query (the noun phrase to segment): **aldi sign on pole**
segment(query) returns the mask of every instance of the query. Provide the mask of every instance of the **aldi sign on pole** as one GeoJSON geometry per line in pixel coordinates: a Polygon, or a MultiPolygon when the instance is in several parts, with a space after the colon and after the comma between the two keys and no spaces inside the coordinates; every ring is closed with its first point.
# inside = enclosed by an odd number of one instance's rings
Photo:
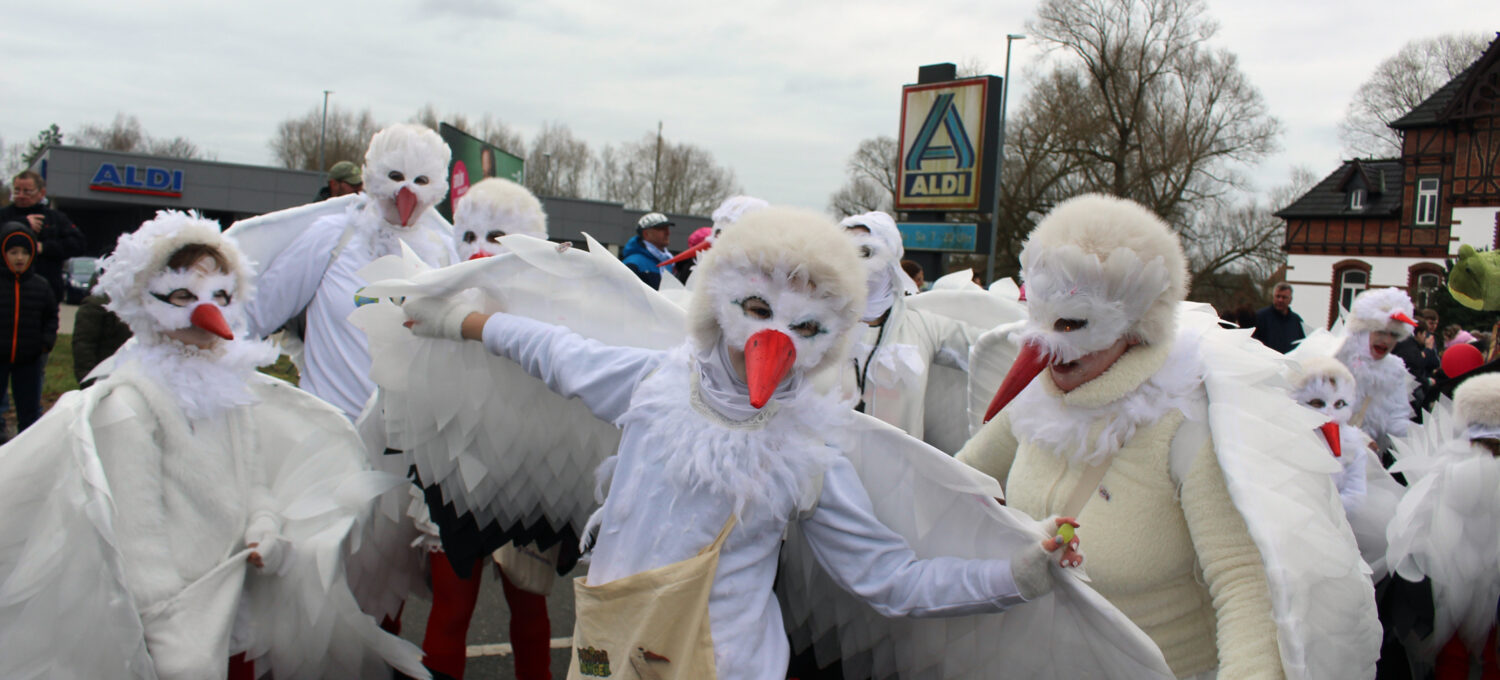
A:
{"type": "Polygon", "coordinates": [[[998,131],[1001,88],[1001,79],[992,75],[973,78],[904,86],[896,208],[901,211],[988,212],[992,206],[995,181],[993,173],[998,131]]]}

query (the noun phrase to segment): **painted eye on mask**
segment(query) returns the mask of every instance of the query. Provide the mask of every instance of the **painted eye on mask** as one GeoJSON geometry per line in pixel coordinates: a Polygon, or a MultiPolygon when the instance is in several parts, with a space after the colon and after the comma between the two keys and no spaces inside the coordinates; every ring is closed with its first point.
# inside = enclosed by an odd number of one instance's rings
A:
{"type": "Polygon", "coordinates": [[[1066,333],[1082,329],[1086,327],[1088,322],[1084,319],[1058,319],[1054,324],[1054,331],[1066,333]]]}
{"type": "Polygon", "coordinates": [[[871,258],[874,254],[873,249],[868,246],[860,246],[859,251],[861,258],[866,259],[871,258]]]}
{"type": "Polygon", "coordinates": [[[1307,404],[1313,408],[1318,409],[1324,408],[1326,406],[1326,402],[1322,399],[1318,398],[1315,398],[1308,401],[1307,404]]]}
{"type": "Polygon", "coordinates": [[[825,331],[822,324],[814,320],[808,320],[790,326],[791,330],[804,338],[811,338],[824,333],[825,331]]]}
{"type": "Polygon", "coordinates": [[[491,230],[486,235],[486,240],[492,243],[497,243],[500,238],[506,235],[506,232],[499,230],[491,230]]]}
{"type": "Polygon", "coordinates": [[[423,186],[427,185],[430,181],[428,177],[424,175],[425,176],[418,176],[412,181],[419,186],[423,186]]]}
{"type": "Polygon", "coordinates": [[[1338,399],[1334,404],[1334,409],[1343,409],[1348,405],[1346,401],[1342,399],[1338,399]]]}
{"type": "Polygon", "coordinates": [[[393,170],[388,174],[388,178],[393,181],[398,182],[404,181],[405,178],[403,173],[393,170]]]}
{"type": "Polygon", "coordinates": [[[477,236],[475,232],[471,231],[465,231],[463,235],[462,239],[464,243],[472,243],[477,240],[477,236]]]}
{"type": "Polygon", "coordinates": [[[763,320],[771,318],[773,313],[769,304],[761,298],[757,297],[751,297],[743,299],[739,304],[743,312],[750,317],[763,320]]]}
{"type": "Polygon", "coordinates": [[[153,296],[162,301],[180,307],[185,307],[193,304],[198,301],[197,295],[185,288],[178,288],[164,295],[152,293],[153,296]]]}

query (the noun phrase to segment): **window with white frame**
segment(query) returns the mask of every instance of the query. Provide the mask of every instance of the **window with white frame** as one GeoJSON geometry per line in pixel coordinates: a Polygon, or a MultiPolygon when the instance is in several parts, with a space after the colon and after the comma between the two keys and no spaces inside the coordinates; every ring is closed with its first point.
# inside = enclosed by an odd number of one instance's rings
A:
{"type": "Polygon", "coordinates": [[[1416,225],[1430,226],[1437,224],[1439,191],[1439,180],[1435,178],[1422,178],[1418,180],[1416,206],[1414,221],[1416,225]]]}
{"type": "Polygon", "coordinates": [[[1355,189],[1350,192],[1349,208],[1352,210],[1362,210],[1364,203],[1365,193],[1365,189],[1355,189]]]}
{"type": "Polygon", "coordinates": [[[1357,295],[1368,287],[1369,277],[1367,272],[1357,269],[1346,269],[1339,276],[1339,305],[1343,314],[1347,314],[1352,308],[1353,301],[1357,295]]]}
{"type": "Polygon", "coordinates": [[[1442,276],[1436,273],[1428,272],[1419,274],[1416,278],[1415,302],[1418,308],[1434,307],[1437,299],[1437,294],[1442,286],[1442,276]]]}

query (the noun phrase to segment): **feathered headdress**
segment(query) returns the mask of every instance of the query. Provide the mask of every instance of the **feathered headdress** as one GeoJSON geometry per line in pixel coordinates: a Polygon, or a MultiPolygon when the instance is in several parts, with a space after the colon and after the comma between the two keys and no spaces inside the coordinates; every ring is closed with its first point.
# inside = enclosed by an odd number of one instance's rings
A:
{"type": "Polygon", "coordinates": [[[1398,288],[1379,288],[1365,291],[1354,300],[1347,322],[1351,333],[1383,331],[1393,334],[1399,339],[1409,336],[1416,325],[1413,315],[1413,305],[1406,292],[1398,288]]]}

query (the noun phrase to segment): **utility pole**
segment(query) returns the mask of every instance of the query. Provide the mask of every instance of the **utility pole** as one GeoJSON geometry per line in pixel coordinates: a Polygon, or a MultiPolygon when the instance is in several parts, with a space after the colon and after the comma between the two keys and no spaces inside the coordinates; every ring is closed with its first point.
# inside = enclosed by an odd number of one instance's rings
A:
{"type": "Polygon", "coordinates": [[[994,264],[1001,223],[1001,205],[1006,136],[1006,123],[1011,50],[1012,41],[1027,38],[1020,34],[1008,34],[1004,80],[1002,84],[1001,108],[999,122],[997,161],[995,168],[995,183],[993,219],[993,228],[987,260],[985,282],[991,286],[994,282],[994,264]]]}
{"type": "Polygon", "coordinates": [[[659,190],[658,192],[662,141],[662,121],[658,122],[658,133],[656,147],[655,162],[653,175],[651,209],[652,212],[656,212],[659,199],[659,190]]]}
{"type": "Polygon", "coordinates": [[[325,158],[326,123],[327,121],[328,98],[332,91],[330,90],[323,90],[323,107],[322,120],[320,128],[320,133],[318,153],[317,171],[325,173],[327,169],[324,164],[325,158]]]}

